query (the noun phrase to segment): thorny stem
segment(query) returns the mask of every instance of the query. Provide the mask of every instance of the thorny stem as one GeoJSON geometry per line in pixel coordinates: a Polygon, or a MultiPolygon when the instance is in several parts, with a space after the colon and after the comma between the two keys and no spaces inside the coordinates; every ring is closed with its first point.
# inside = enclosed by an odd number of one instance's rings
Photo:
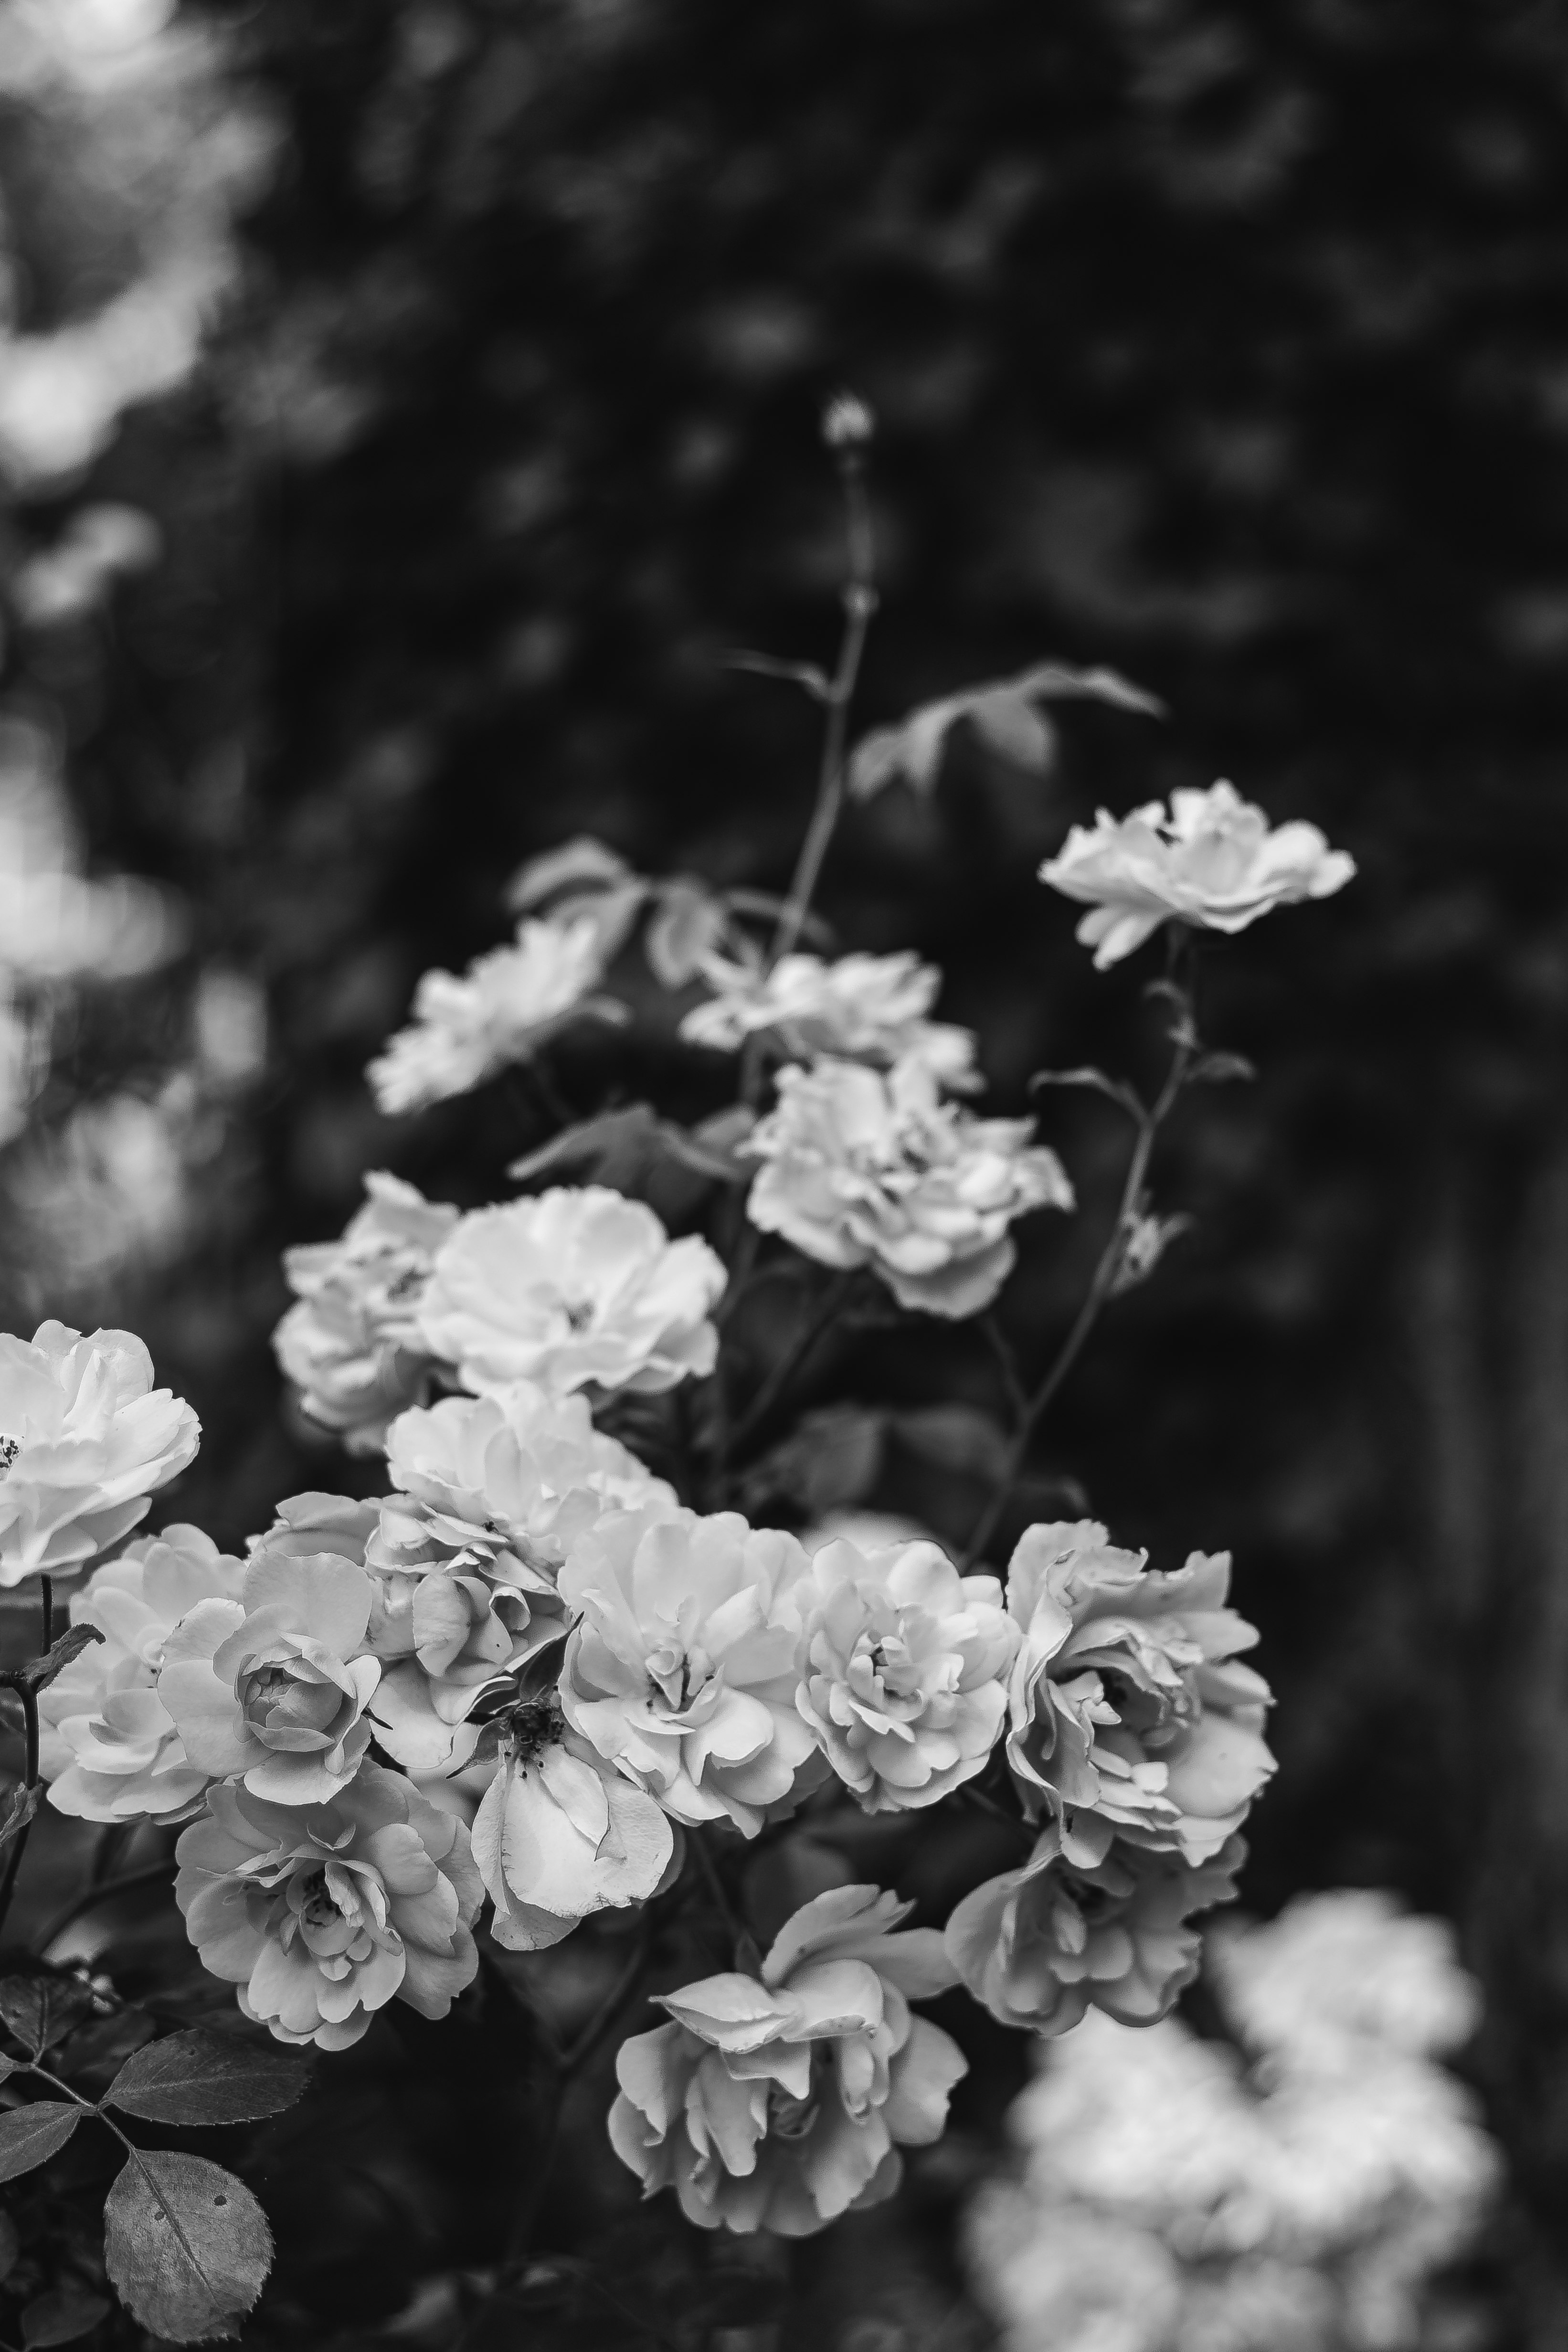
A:
{"type": "Polygon", "coordinates": [[[825,697],[826,713],[816,804],[770,952],[769,969],[796,946],[811,907],[821,868],[842,810],[845,786],[845,752],[848,714],[857,685],[868,627],[877,607],[874,541],[860,451],[851,446],[837,452],[846,506],[847,575],[842,598],[846,620],[837,663],[825,697]]]}
{"type": "Polygon", "coordinates": [[[962,1566],[966,1572],[984,1553],[1017,1486],[1033,1436],[1079,1358],[1112,1292],[1123,1263],[1127,1241],[1142,1202],[1150,1159],[1157,1134],[1182,1092],[1198,1046],[1189,1001],[1182,1001],[1172,1037],[1172,1057],[1163,1084],[1152,1108],[1139,1106],[1133,1144],[1113,1225],[1097,1263],[1086,1297],[1058,1353],[1016,1423],[1002,1478],[980,1517],[964,1552],[962,1566]]]}

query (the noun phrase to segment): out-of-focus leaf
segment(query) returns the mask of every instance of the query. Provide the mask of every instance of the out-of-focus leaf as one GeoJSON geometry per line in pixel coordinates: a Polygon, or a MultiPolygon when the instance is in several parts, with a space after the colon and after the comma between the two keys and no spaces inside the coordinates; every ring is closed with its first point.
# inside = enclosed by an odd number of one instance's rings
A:
{"type": "Polygon", "coordinates": [[[41,1975],[0,1979],[0,2019],[36,2057],[64,2036],[92,2010],[92,1998],[87,1988],[72,1979],[41,1975]]]}
{"type": "Polygon", "coordinates": [[[703,1129],[691,1132],[660,1118],[648,1104],[635,1104],[575,1125],[510,1167],[509,1174],[523,1184],[560,1171],[582,1171],[588,1180],[636,1197],[643,1197],[658,1168],[677,1167],[711,1181],[733,1183],[751,1171],[735,1161],[730,1138],[739,1132],[733,1110],[721,1115],[717,1141],[710,1140],[703,1129]]]}
{"type": "Polygon", "coordinates": [[[105,2096],[105,2103],[147,2119],[164,2123],[215,2126],[255,2119],[279,2112],[299,2098],[309,2079],[309,2067],[272,2044],[256,2044],[192,2028],[142,2048],[127,2060],[105,2096]]]}
{"type": "Polygon", "coordinates": [[[70,2286],[49,2290],[33,2299],[23,2310],[20,2320],[22,2341],[29,2352],[72,2342],[87,2333],[112,2307],[106,2296],[70,2286]]]}
{"type": "Polygon", "coordinates": [[[765,1948],[795,1912],[823,1893],[852,1883],[852,1873],[841,1855],[831,1847],[805,1832],[794,1831],[775,1844],[765,1848],[747,1864],[743,1877],[744,1908],[765,1948]]]}
{"type": "Polygon", "coordinates": [[[43,1791],[39,1786],[18,1784],[11,1790],[4,1816],[0,1820],[0,1853],[36,1816],[43,1791]]]}
{"type": "Polygon", "coordinates": [[[1032,707],[1037,700],[1087,698],[1145,716],[1163,717],[1164,706],[1110,668],[1083,669],[1055,662],[1037,664],[1010,678],[991,681],[918,707],[897,725],[871,730],[857,747],[847,767],[851,797],[867,800],[900,776],[917,790],[929,790],[935,782],[948,735],[956,723],[968,719],[996,751],[1036,773],[1048,769],[1054,745],[1054,730],[1032,707]]]}
{"type": "Polygon", "coordinates": [[[578,836],[526,862],[512,877],[504,894],[507,906],[516,913],[532,913],[564,893],[610,889],[632,878],[632,870],[618,854],[593,836],[578,836]]]}
{"type": "Polygon", "coordinates": [[[1137,1121],[1144,1117],[1144,1107],[1132,1088],[1125,1083],[1114,1080],[1096,1067],[1084,1066],[1062,1071],[1038,1071],[1028,1080],[1031,1090],[1050,1087],[1082,1088],[1100,1092],[1125,1110],[1137,1121]]]}
{"type": "Polygon", "coordinates": [[[20,2254],[20,2239],[15,2224],[8,2214],[0,2213],[0,2283],[8,2278],[20,2254]]]}
{"type": "Polygon", "coordinates": [[[672,990],[686,985],[699,971],[702,959],[717,948],[723,938],[727,919],[724,905],[699,882],[680,878],[660,887],[658,908],[649,920],[645,936],[645,947],[649,967],[661,984],[672,990]]]}
{"type": "Polygon", "coordinates": [[[900,1443],[920,1456],[943,1469],[993,1480],[1005,1475],[1011,1452],[1004,1432],[990,1415],[976,1408],[960,1402],[900,1412],[892,1416],[890,1424],[900,1443]]]}
{"type": "Polygon", "coordinates": [[[726,666],[731,668],[798,685],[815,699],[824,702],[830,693],[830,681],[817,665],[785,660],[747,650],[740,650],[726,656],[726,666]]]}
{"type": "Polygon", "coordinates": [[[198,2157],[166,2151],[137,2151],[128,2159],[110,2189],[105,2207],[105,2263],[110,2282],[133,2317],[154,2335],[176,2343],[200,2342],[237,2335],[236,2321],[254,2305],[272,2263],[272,2237],[264,2211],[248,2189],[225,2169],[198,2157]]]}
{"type": "Polygon", "coordinates": [[[884,1411],[840,1402],[806,1413],[790,1435],[749,1468],[743,1481],[743,1508],[761,1511],[770,1501],[791,1501],[809,1520],[862,1501],[880,1475],[889,1415],[884,1411]]]}
{"type": "Polygon", "coordinates": [[[0,2181],[11,2179],[47,2161],[70,2138],[84,2111],[71,2103],[49,2100],[0,2113],[0,2181]]]}
{"type": "Polygon", "coordinates": [[[1215,1084],[1255,1081],[1257,1076],[1256,1066],[1245,1056],[1233,1052],[1215,1050],[1202,1054],[1188,1071],[1188,1082],[1215,1084]]]}

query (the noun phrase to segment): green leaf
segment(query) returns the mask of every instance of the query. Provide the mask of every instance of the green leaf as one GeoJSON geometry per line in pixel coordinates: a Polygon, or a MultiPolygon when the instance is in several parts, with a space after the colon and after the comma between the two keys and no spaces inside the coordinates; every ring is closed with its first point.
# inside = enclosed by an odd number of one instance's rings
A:
{"type": "Polygon", "coordinates": [[[22,2342],[30,2351],[73,2342],[88,2332],[111,2307],[107,2297],[78,2288],[68,2287],[47,2291],[33,2299],[21,2313],[22,2342]]]}
{"type": "Polygon", "coordinates": [[[110,2190],[105,2209],[105,2263],[110,2283],[132,2316],[154,2335],[182,2344],[234,2336],[237,2320],[254,2305],[270,2267],[273,2247],[266,2215],[250,2191],[233,2175],[204,2158],[176,2152],[136,2151],[129,2158],[110,2190]]]}
{"type": "Polygon", "coordinates": [[[12,2179],[45,2162],[62,2147],[73,2133],[84,2111],[73,2104],[49,2100],[0,2113],[0,2181],[12,2179]]]}
{"type": "Polygon", "coordinates": [[[0,1979],[0,2019],[36,2057],[62,2038],[92,2010],[92,1997],[86,1987],[71,1979],[41,1975],[0,1979]]]}
{"type": "Polygon", "coordinates": [[[214,2126],[250,2120],[278,2113],[299,2098],[309,2079],[309,2066],[269,2043],[262,2045],[193,2028],[138,2049],[126,2062],[105,2095],[104,2103],[150,2121],[214,2126]]]}
{"type": "Polygon", "coordinates": [[[19,1683],[36,1693],[52,1682],[58,1674],[88,1647],[105,1639],[104,1634],[96,1627],[87,1622],[71,1626],[54,1642],[48,1651],[22,1669],[18,1676],[19,1683]]]}

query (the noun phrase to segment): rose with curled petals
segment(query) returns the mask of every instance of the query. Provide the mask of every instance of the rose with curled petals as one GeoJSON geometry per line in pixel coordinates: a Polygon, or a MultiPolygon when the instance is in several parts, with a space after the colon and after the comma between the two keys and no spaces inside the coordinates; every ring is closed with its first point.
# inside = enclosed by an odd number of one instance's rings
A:
{"type": "Polygon", "coordinates": [[[722,1973],[659,1998],[672,2022],[626,2041],[616,2058],[620,2091],[610,2114],[610,2137],[618,2157],[642,2178],[646,2196],[672,2185],[687,2217],[704,2227],[802,2236],[893,2195],[901,2175],[900,2146],[932,2144],[944,2128],[949,2095],[967,2065],[951,2037],[910,2011],[909,2000],[939,1993],[956,1980],[941,1937],[931,1930],[895,1931],[911,1906],[870,1885],[849,1885],[816,1896],[784,1923],[755,1977],[722,1973]]]}

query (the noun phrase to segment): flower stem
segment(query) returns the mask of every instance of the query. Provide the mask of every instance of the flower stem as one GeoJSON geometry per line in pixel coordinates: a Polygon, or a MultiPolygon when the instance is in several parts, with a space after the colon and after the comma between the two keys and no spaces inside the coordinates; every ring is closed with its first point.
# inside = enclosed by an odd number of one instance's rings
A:
{"type": "MultiPolygon", "coordinates": [[[[41,1787],[39,1766],[39,1720],[36,1690],[20,1675],[11,1685],[20,1699],[24,1717],[25,1759],[22,1789],[28,1790],[41,1787]]],[[[31,1815],[16,1830],[0,1879],[0,1933],[5,1926],[31,1827],[31,1815]]],[[[51,1645],[52,1618],[52,1586],[47,1577],[41,1578],[43,1617],[43,1656],[51,1645]]]]}
{"type": "Polygon", "coordinates": [[[1172,1038],[1172,1057],[1163,1087],[1152,1107],[1139,1106],[1133,1143],[1113,1225],[1096,1265],[1087,1294],[1052,1363],[1017,1420],[1002,1477],[974,1528],[961,1563],[965,1572],[982,1557],[1016,1491],[1034,1434],[1078,1360],[1113,1290],[1143,1195],[1151,1155],[1158,1133],[1180,1095],[1199,1046],[1189,999],[1181,998],[1172,1038]]]}
{"type": "Polygon", "coordinates": [[[769,969],[795,948],[810,909],[822,866],[841,814],[845,789],[845,754],[848,713],[858,682],[869,625],[877,608],[874,539],[859,449],[848,446],[836,453],[846,507],[847,575],[842,593],[845,622],[837,662],[825,696],[826,718],[816,804],[769,954],[769,969]]]}
{"type": "Polygon", "coordinates": [[[730,1434],[730,1451],[743,1446],[759,1427],[763,1426],[815,1347],[838,1316],[855,1279],[853,1271],[839,1274],[820,1298],[815,1312],[806,1318],[789,1348],[779,1360],[742,1420],[730,1434]]]}
{"type": "Polygon", "coordinates": [[[46,1955],[53,1943],[86,1911],[120,1895],[166,1877],[174,1863],[173,1855],[166,1855],[154,1862],[103,1880],[77,1895],[53,1917],[35,1940],[35,1947],[40,1956],[46,1955]]]}

